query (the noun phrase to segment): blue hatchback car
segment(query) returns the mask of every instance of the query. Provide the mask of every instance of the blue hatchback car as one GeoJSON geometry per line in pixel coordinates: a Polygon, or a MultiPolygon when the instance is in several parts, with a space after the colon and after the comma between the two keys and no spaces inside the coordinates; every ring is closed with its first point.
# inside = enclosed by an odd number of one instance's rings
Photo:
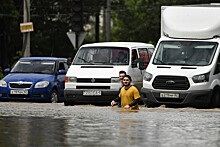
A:
{"type": "Polygon", "coordinates": [[[38,100],[50,102],[55,103],[64,101],[64,93],[65,75],[68,69],[67,60],[66,58],[43,57],[27,57],[25,58],[20,58],[11,71],[8,69],[4,69],[8,74],[0,82],[0,100],[7,100],[5,101],[14,100],[32,100],[36,101],[38,100]]]}

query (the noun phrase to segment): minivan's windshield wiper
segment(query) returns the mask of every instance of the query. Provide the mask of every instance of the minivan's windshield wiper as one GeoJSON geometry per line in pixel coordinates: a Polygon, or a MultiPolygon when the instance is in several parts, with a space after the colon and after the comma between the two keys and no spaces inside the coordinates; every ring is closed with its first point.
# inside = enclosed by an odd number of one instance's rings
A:
{"type": "Polygon", "coordinates": [[[92,63],[91,62],[84,59],[80,57],[77,57],[87,63],[94,64],[92,63]]]}
{"type": "MultiPolygon", "coordinates": [[[[163,64],[167,65],[168,64],[164,62],[159,59],[155,58],[154,59],[154,60],[158,61],[163,64]]],[[[155,62],[154,61],[154,63],[155,63],[155,62]]]]}

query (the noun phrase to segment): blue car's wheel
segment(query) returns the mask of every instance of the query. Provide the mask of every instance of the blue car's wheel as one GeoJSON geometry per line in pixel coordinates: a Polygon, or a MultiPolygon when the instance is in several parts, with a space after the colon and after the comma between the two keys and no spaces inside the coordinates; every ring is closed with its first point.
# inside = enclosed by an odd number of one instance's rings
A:
{"type": "Polygon", "coordinates": [[[58,94],[56,90],[52,90],[50,98],[52,104],[53,103],[57,103],[58,101],[58,94]]]}

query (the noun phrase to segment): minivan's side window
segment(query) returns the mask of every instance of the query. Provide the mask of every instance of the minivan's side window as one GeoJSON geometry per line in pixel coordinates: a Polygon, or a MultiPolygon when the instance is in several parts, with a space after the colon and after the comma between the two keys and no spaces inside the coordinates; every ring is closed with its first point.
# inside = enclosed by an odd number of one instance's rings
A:
{"type": "Polygon", "coordinates": [[[137,51],[138,50],[134,49],[132,51],[132,63],[133,67],[137,67],[137,62],[138,56],[137,51]]]}
{"type": "MultiPolygon", "coordinates": [[[[152,57],[153,51],[154,50],[150,48],[146,49],[148,48],[140,48],[138,49],[139,53],[139,56],[142,57],[143,57],[144,61],[145,61],[149,62],[151,57],[152,57]]],[[[145,66],[149,65],[145,63],[145,66]]]]}
{"type": "Polygon", "coordinates": [[[138,50],[134,49],[132,51],[132,62],[133,62],[137,59],[138,59],[137,51],[138,50]]]}

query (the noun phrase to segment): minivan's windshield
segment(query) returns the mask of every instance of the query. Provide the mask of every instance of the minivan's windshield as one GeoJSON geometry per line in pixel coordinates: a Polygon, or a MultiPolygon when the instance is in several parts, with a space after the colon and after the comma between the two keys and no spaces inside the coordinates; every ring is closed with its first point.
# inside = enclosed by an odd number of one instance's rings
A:
{"type": "Polygon", "coordinates": [[[194,41],[162,41],[160,44],[153,60],[153,64],[160,65],[177,65],[196,66],[206,66],[210,64],[211,64],[213,58],[216,50],[217,48],[217,43],[212,42],[194,41]]]}
{"type": "Polygon", "coordinates": [[[73,64],[78,65],[128,65],[129,61],[129,50],[128,48],[118,47],[84,47],[80,49],[73,62],[73,64]]]}
{"type": "Polygon", "coordinates": [[[55,61],[38,60],[21,60],[17,62],[14,67],[11,71],[13,73],[37,73],[48,74],[52,74],[54,73],[55,65],[55,61]]]}

